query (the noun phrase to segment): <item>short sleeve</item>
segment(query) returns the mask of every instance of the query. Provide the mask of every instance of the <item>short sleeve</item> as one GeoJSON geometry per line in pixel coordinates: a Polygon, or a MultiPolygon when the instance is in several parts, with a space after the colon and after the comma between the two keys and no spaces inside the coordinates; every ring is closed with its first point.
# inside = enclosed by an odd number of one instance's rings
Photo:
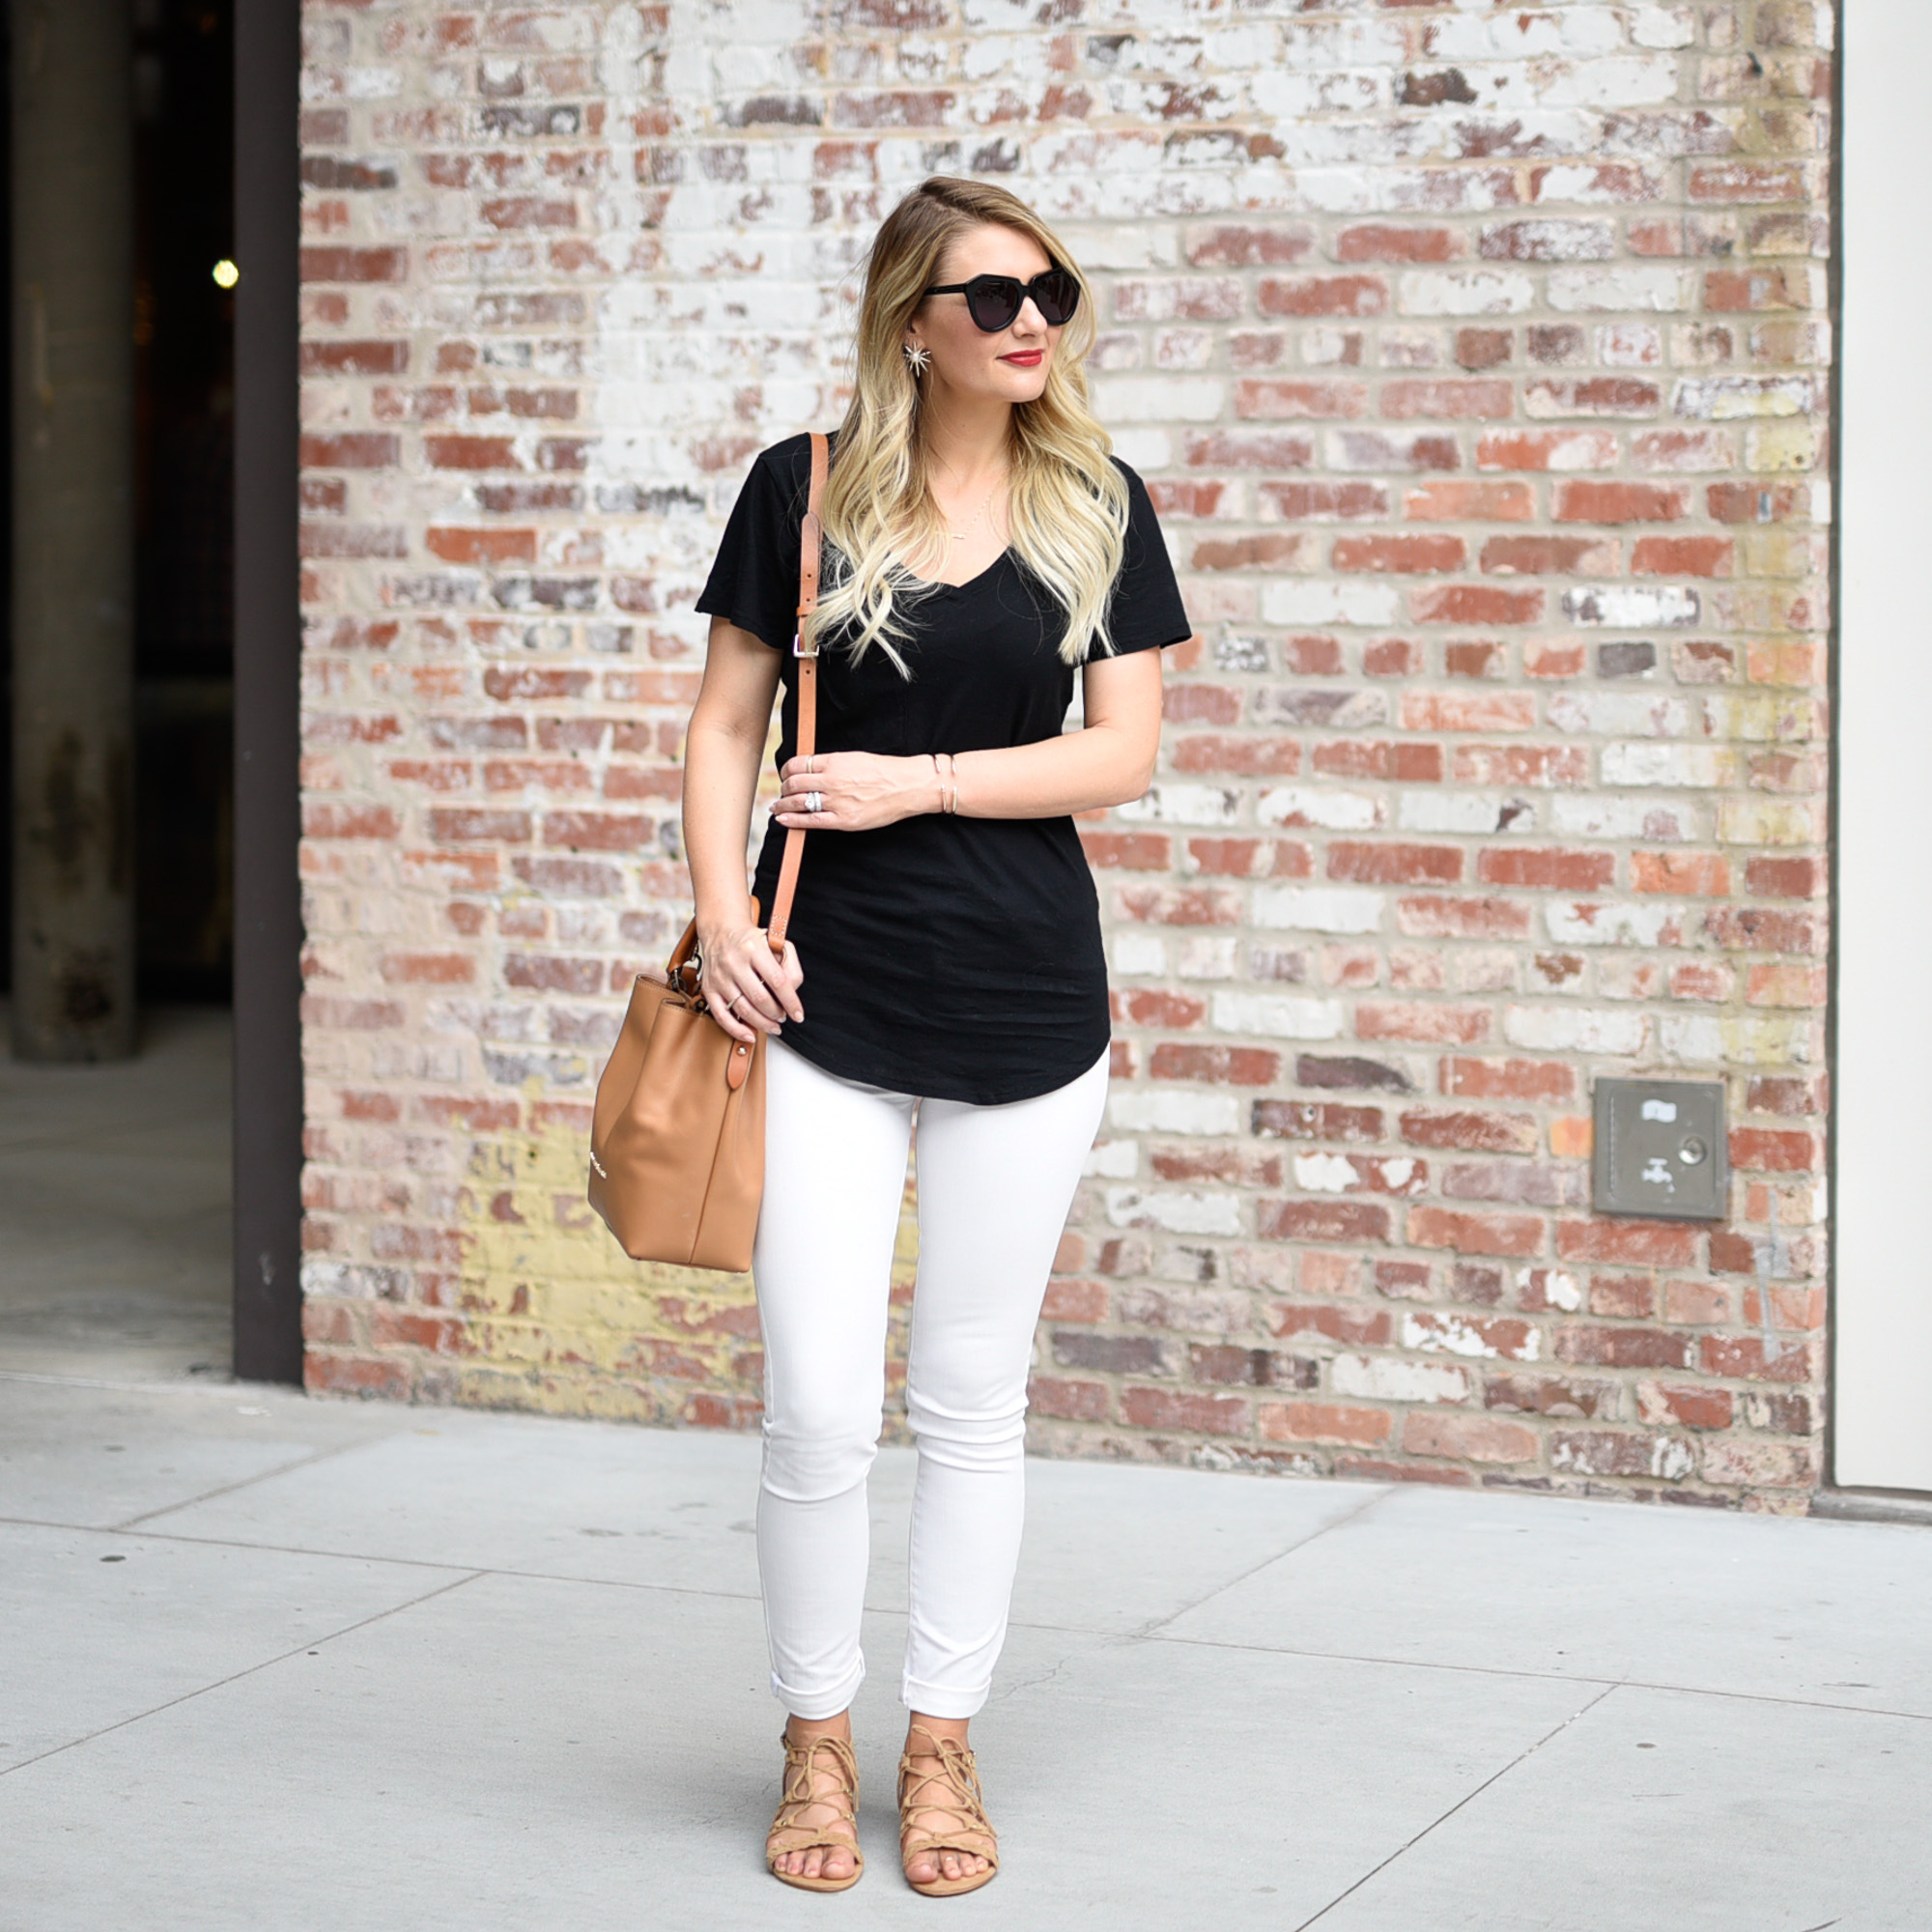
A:
{"type": "Polygon", "coordinates": [[[1108,624],[1115,656],[1184,642],[1193,633],[1159,526],[1144,482],[1130,467],[1119,463],[1129,492],[1129,514],[1122,561],[1108,611],[1108,624]]]}
{"type": "Polygon", "coordinates": [[[777,650],[789,649],[796,628],[800,526],[809,492],[810,439],[802,435],[768,448],[755,460],[731,511],[712,569],[695,607],[700,612],[722,616],[777,650]]]}

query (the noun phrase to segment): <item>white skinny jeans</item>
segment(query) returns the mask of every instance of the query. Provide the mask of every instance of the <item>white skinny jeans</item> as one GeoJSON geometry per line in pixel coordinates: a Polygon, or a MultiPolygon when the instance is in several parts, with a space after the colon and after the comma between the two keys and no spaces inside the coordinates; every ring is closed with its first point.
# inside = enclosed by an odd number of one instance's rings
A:
{"type": "Polygon", "coordinates": [[[987,1106],[911,1096],[839,1079],[775,1040],[768,1042],[767,1171],[753,1263],[765,1354],[765,1403],[757,1544],[775,1695],[797,1717],[825,1719],[846,1709],[866,1672],[860,1635],[869,1553],[867,1480],[881,1432],[889,1284],[912,1127],[917,1114],[920,1253],[907,1374],[907,1416],[919,1449],[910,1543],[910,1613],[902,1692],[907,1707],[934,1717],[968,1719],[983,1706],[1005,1636],[1024,1507],[1024,1423],[1032,1342],[1057,1244],[1107,1096],[1108,1056],[1068,1085],[1026,1101],[987,1106]]]}

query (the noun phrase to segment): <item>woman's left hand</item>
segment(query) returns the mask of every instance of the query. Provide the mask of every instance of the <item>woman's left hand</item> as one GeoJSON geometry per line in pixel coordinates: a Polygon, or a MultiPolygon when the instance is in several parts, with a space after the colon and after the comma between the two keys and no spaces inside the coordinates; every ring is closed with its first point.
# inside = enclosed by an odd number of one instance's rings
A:
{"type": "Polygon", "coordinates": [[[789,759],[781,769],[782,795],[775,805],[773,818],[788,829],[859,831],[880,827],[939,807],[940,797],[933,760],[928,756],[895,757],[854,751],[789,759]],[[812,811],[807,804],[815,794],[819,810],[812,811]]]}

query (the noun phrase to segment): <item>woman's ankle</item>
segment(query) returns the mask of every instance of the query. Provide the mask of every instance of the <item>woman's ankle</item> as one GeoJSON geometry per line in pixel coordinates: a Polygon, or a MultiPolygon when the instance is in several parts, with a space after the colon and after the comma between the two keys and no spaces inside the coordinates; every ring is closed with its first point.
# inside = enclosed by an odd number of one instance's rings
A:
{"type": "Polygon", "coordinates": [[[827,1719],[807,1719],[794,1714],[788,1716],[785,1730],[785,1739],[798,1746],[822,1738],[830,1737],[849,1742],[851,1737],[849,1710],[827,1719]]]}

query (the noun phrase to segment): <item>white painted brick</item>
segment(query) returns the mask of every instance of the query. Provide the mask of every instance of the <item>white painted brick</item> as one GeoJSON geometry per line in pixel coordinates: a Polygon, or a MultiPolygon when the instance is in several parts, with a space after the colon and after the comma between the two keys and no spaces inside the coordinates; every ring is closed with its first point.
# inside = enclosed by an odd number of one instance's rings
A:
{"type": "Polygon", "coordinates": [[[1241,794],[1232,787],[1164,781],[1154,784],[1139,799],[1116,807],[1116,817],[1131,822],[1147,822],[1208,827],[1232,825],[1238,821],[1241,794]]]}
{"type": "Polygon", "coordinates": [[[1175,1190],[1143,1191],[1126,1186],[1107,1189],[1107,1217],[1115,1227],[1154,1227],[1180,1234],[1233,1236],[1242,1233],[1240,1199],[1231,1194],[1210,1194],[1175,1190]]]}
{"type": "Polygon", "coordinates": [[[1624,311],[1675,312],[1690,306],[1690,272],[1665,266],[1626,264],[1604,268],[1554,268],[1548,273],[1546,298],[1550,307],[1560,312],[1619,310],[1624,311]]]}
{"type": "Polygon", "coordinates": [[[1654,49],[1679,49],[1690,46],[1694,43],[1695,25],[1692,11],[1687,7],[1640,6],[1631,15],[1631,40],[1637,46],[1654,49]]]}
{"type": "Polygon", "coordinates": [[[1330,113],[1366,113],[1388,103],[1391,80],[1388,70],[1335,70],[1301,71],[1270,69],[1258,73],[1250,86],[1255,104],[1264,114],[1290,121],[1305,115],[1330,113]]]}
{"type": "Polygon", "coordinates": [[[1680,417],[1719,421],[1765,417],[1792,417],[1812,412],[1818,405],[1818,387],[1813,378],[1803,375],[1737,376],[1682,379],[1677,384],[1672,395],[1672,412],[1680,417]]]}
{"type": "Polygon", "coordinates": [[[1654,902],[1613,902],[1551,898],[1543,904],[1544,923],[1552,941],[1565,945],[1652,949],[1659,945],[1666,931],[1682,918],[1678,909],[1654,902]]]}
{"type": "Polygon", "coordinates": [[[1167,972],[1166,943],[1156,935],[1128,928],[1116,930],[1112,939],[1112,952],[1115,971],[1126,977],[1160,976],[1167,972]]]}
{"type": "Polygon", "coordinates": [[[1225,384],[1214,378],[1163,375],[1158,377],[1102,376],[1094,384],[1095,412],[1104,419],[1124,422],[1212,422],[1222,414],[1225,399],[1225,384]]]}
{"type": "Polygon", "coordinates": [[[1257,886],[1253,891],[1252,913],[1255,923],[1265,928],[1347,934],[1366,934],[1379,929],[1386,902],[1385,895],[1362,889],[1307,887],[1270,884],[1257,886]]]}
{"type": "Polygon", "coordinates": [[[1402,830],[1441,834],[1520,835],[1535,830],[1539,810],[1533,803],[1494,793],[1443,789],[1403,791],[1398,797],[1398,824],[1402,830]],[[1506,826],[1500,822],[1506,805],[1514,809],[1506,826]]]}
{"type": "Polygon", "coordinates": [[[1686,700],[1660,693],[1587,691],[1558,693],[1548,702],[1548,721],[1561,730],[1602,735],[1681,737],[1692,728],[1692,709],[1686,700]]]}
{"type": "Polygon", "coordinates": [[[1329,1385],[1334,1394],[1375,1400],[1432,1403],[1462,1403],[1468,1399],[1473,1384],[1467,1372],[1442,1363],[1406,1361],[1393,1356],[1347,1354],[1334,1357],[1330,1366],[1329,1385]]]}
{"type": "Polygon", "coordinates": [[[1646,1016],[1639,1012],[1536,1005],[1509,1007],[1504,1013],[1503,1035],[1511,1044],[1542,1051],[1565,1051],[1631,1056],[1642,1051],[1646,1031],[1646,1016]]]}
{"type": "Polygon", "coordinates": [[[1345,1009],[1340,1001],[1260,994],[1218,993],[1213,997],[1211,1022],[1217,1033],[1316,1040],[1336,1038],[1342,1035],[1346,1020],[1345,1009]]]}
{"type": "Polygon", "coordinates": [[[1108,1116],[1113,1125],[1123,1132],[1220,1136],[1236,1134],[1242,1130],[1242,1103],[1236,1094],[1178,1088],[1133,1089],[1116,1089],[1109,1099],[1108,1116]]]}
{"type": "Polygon", "coordinates": [[[1413,270],[1403,275],[1400,290],[1400,309],[1406,315],[1454,317],[1520,313],[1534,306],[1537,297],[1535,278],[1524,270],[1470,269],[1466,270],[1413,270]]]}
{"type": "Polygon", "coordinates": [[[1239,941],[1232,936],[1196,936],[1185,937],[1179,942],[1176,971],[1180,979],[1194,981],[1231,980],[1242,977],[1241,947],[1239,941]]]}
{"type": "Polygon", "coordinates": [[[1278,785],[1262,790],[1256,801],[1256,823],[1266,826],[1301,826],[1342,830],[1361,830],[1373,828],[1378,820],[1378,800],[1367,794],[1326,789],[1319,786],[1278,785]]]}
{"type": "Polygon", "coordinates": [[[1558,794],[1550,803],[1550,829],[1567,836],[1596,839],[1610,838],[1676,841],[1696,838],[1696,824],[1688,808],[1677,804],[1662,805],[1654,799],[1558,794]]]}
{"type": "Polygon", "coordinates": [[[1613,744],[1605,746],[1599,755],[1601,777],[1605,783],[1631,786],[1722,787],[1736,783],[1741,769],[1738,754],[1727,747],[1701,745],[1613,744]]]}
{"type": "MultiPolygon", "coordinates": [[[[1497,1358],[1500,1352],[1470,1321],[1452,1313],[1435,1313],[1425,1316],[1406,1313],[1403,1319],[1403,1346],[1428,1352],[1447,1352],[1470,1358],[1497,1358]]],[[[1541,1358],[1541,1331],[1531,1328],[1522,1348],[1512,1359],[1534,1360],[1541,1358]]]]}
{"type": "Polygon", "coordinates": [[[1384,626],[1397,622],[1401,597],[1396,587],[1379,583],[1322,580],[1275,580],[1264,585],[1261,599],[1263,619],[1271,624],[1315,626],[1328,624],[1384,626]]]}
{"type": "Polygon", "coordinates": [[[1138,1174],[1140,1147],[1138,1142],[1131,1140],[1096,1143],[1086,1157],[1082,1171],[1086,1176],[1115,1179],[1131,1179],[1138,1174]]]}
{"type": "Polygon", "coordinates": [[[1674,1064],[1687,1066],[1807,1065],[1815,1061],[1820,1049],[1818,1023],[1802,1015],[1714,1015],[1668,1013],[1658,1018],[1659,1050],[1674,1064]]]}
{"type": "Polygon", "coordinates": [[[1698,623],[1703,609],[1697,591],[1676,586],[1606,585],[1565,591],[1563,599],[1564,613],[1578,625],[1624,630],[1689,627],[1698,623]]]}

